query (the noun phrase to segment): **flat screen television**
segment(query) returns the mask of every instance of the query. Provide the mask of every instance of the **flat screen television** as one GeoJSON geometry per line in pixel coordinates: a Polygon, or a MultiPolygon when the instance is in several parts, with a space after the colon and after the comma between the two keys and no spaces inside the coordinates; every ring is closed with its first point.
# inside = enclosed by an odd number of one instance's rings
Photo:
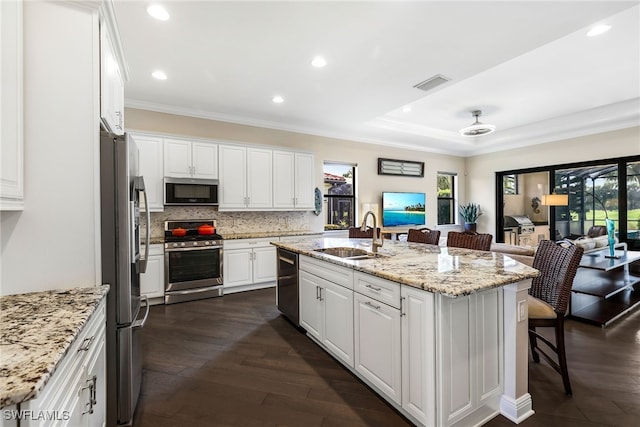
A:
{"type": "Polygon", "coordinates": [[[382,222],[384,227],[424,225],[426,224],[425,206],[426,200],[425,193],[407,192],[382,192],[382,204],[383,208],[382,215],[382,222]]]}

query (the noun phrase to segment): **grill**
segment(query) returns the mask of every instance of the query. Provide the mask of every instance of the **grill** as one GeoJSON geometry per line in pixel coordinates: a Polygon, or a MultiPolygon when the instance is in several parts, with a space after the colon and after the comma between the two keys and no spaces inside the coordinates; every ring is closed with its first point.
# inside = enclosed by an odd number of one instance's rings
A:
{"type": "Polygon", "coordinates": [[[533,234],[535,230],[535,226],[531,220],[525,215],[516,215],[512,216],[504,216],[504,228],[517,229],[517,233],[520,235],[525,234],[533,234]]]}

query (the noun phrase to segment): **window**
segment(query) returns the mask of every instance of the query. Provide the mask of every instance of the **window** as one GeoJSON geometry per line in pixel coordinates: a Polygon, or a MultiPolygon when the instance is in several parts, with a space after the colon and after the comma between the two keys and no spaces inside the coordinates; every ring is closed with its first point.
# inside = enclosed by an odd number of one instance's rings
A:
{"type": "Polygon", "coordinates": [[[456,174],[439,172],[437,176],[438,185],[437,189],[438,207],[438,224],[455,224],[455,205],[454,201],[455,197],[455,180],[456,174]]]}
{"type": "Polygon", "coordinates": [[[515,195],[519,194],[518,187],[518,175],[511,174],[509,175],[504,175],[503,180],[503,194],[508,195],[515,195]]]}
{"type": "Polygon", "coordinates": [[[325,221],[325,230],[337,230],[346,229],[355,225],[355,191],[356,167],[352,164],[325,162],[323,170],[324,172],[324,200],[326,216],[325,221]]]}

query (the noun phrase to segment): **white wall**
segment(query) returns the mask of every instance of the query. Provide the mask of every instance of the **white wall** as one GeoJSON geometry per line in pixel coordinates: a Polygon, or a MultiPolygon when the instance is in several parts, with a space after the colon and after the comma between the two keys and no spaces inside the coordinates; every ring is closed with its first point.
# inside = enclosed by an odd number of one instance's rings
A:
{"type": "MultiPolygon", "coordinates": [[[[397,149],[376,145],[270,129],[215,121],[135,109],[125,109],[125,128],[130,131],[136,130],[164,134],[223,140],[237,142],[287,147],[314,152],[315,156],[316,187],[323,189],[323,161],[332,161],[357,163],[358,209],[364,203],[379,203],[381,208],[381,191],[408,191],[425,192],[427,197],[427,225],[435,226],[437,219],[437,171],[458,173],[459,179],[458,193],[460,200],[464,201],[465,190],[464,177],[465,158],[442,155],[403,149],[397,149]],[[425,178],[382,176],[377,174],[377,161],[378,157],[425,162],[425,178]]],[[[324,211],[319,217],[311,216],[311,230],[322,231],[324,223],[324,211]]]]}
{"type": "Polygon", "coordinates": [[[2,212],[0,230],[1,257],[0,290],[1,295],[78,286],[92,286],[99,283],[100,272],[97,249],[99,242],[98,190],[99,78],[97,47],[98,22],[96,11],[54,2],[24,2],[24,109],[25,209],[20,212],[2,212]]]}
{"type": "Polygon", "coordinates": [[[478,231],[494,234],[496,209],[495,204],[495,176],[496,172],[595,160],[640,155],[640,126],[611,132],[552,142],[545,144],[504,151],[467,158],[467,195],[469,200],[481,204],[483,213],[478,222],[478,231]]]}

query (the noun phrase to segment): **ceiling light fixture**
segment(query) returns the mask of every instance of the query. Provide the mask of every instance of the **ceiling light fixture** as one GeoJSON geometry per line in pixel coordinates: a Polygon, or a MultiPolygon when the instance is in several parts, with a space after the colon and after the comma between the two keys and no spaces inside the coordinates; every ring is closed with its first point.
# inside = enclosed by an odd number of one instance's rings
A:
{"type": "Polygon", "coordinates": [[[406,106],[402,108],[402,111],[406,113],[412,111],[412,108],[410,106],[406,106]]]}
{"type": "Polygon", "coordinates": [[[284,102],[284,98],[282,96],[276,95],[278,96],[274,96],[272,99],[273,102],[279,104],[284,102]]]}
{"type": "Polygon", "coordinates": [[[160,5],[154,4],[147,7],[147,13],[154,18],[158,20],[164,21],[168,20],[170,16],[166,9],[160,5]]]}
{"type": "Polygon", "coordinates": [[[605,33],[611,29],[611,25],[602,24],[598,24],[593,27],[587,32],[587,36],[592,37],[600,35],[605,33]]]}
{"type": "Polygon", "coordinates": [[[482,115],[482,110],[473,110],[472,113],[476,120],[473,124],[460,130],[459,133],[463,136],[479,136],[489,134],[495,131],[496,126],[479,122],[478,117],[482,115]]]}
{"type": "Polygon", "coordinates": [[[327,62],[325,58],[321,56],[317,56],[312,60],[311,64],[313,67],[320,68],[325,67],[327,64],[327,62]]]}
{"type": "Polygon", "coordinates": [[[152,73],[152,75],[153,77],[159,80],[165,80],[167,79],[167,75],[163,71],[157,70],[152,73]]]}

